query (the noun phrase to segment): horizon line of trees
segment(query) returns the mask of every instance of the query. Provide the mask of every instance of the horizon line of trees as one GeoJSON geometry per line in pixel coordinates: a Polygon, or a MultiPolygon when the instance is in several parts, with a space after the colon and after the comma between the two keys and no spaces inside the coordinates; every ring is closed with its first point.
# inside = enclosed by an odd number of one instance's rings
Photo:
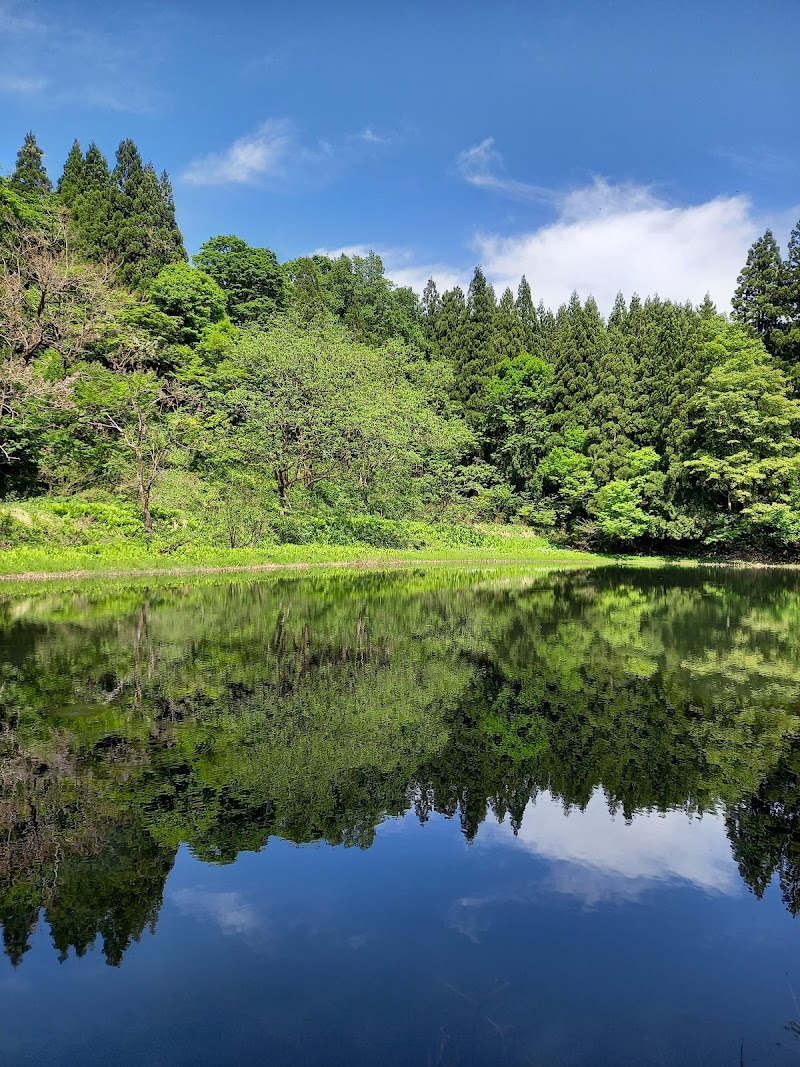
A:
{"type": "Polygon", "coordinates": [[[206,499],[237,501],[252,510],[364,512],[390,518],[512,519],[579,544],[726,544],[795,551],[800,539],[800,222],[792,232],[785,260],[770,230],[751,247],[734,295],[730,320],[707,299],[699,306],[659,298],[619,297],[608,317],[575,294],[555,312],[536,302],[526,278],[499,298],[478,266],[466,294],[458,286],[441,294],[432,279],[421,296],[386,279],[380,256],[302,257],[280,264],[274,252],[229,234],[210,238],[189,263],[177,222],[169,176],[145,162],[133,141],[121,141],[112,168],[94,142],[84,153],[76,140],[54,189],[34,136],[27,134],[10,178],[0,178],[0,493],[7,501],[44,493],[137,499],[146,536],[154,536],[153,501],[166,477],[181,479],[206,499]]]}

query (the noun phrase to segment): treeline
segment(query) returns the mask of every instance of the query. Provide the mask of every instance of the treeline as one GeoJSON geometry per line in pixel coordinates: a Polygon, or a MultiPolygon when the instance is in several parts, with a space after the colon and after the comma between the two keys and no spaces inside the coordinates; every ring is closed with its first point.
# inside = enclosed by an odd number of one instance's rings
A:
{"type": "MultiPolygon", "coordinates": [[[[296,537],[300,516],[337,513],[395,520],[410,516],[463,523],[479,520],[517,521],[583,546],[682,543],[793,551],[800,541],[800,226],[794,229],[785,262],[770,232],[752,246],[727,319],[707,300],[698,307],[654,298],[619,298],[608,318],[576,295],[554,313],[536,301],[525,278],[498,298],[478,267],[466,294],[459,288],[440,294],[431,280],[421,298],[386,279],[380,256],[303,257],[281,264],[273,252],[228,234],[208,240],[189,264],[177,224],[169,177],[156,172],[130,140],[121,142],[112,168],[96,145],[74,145],[54,189],[33,134],[27,134],[12,174],[0,181],[0,493],[7,502],[43,496],[138,508],[143,535],[170,549],[188,538],[239,545],[296,537]]],[[[6,520],[3,535],[7,544],[26,540],[25,523],[6,520]]]]}

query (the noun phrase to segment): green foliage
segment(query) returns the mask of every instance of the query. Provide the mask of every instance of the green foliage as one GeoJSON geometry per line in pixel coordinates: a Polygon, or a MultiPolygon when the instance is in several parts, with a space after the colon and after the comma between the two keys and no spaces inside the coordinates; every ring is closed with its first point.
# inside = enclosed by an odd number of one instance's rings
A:
{"type": "Polygon", "coordinates": [[[539,483],[540,466],[546,453],[549,440],[549,420],[547,416],[552,378],[552,367],[537,357],[522,353],[500,362],[493,377],[488,381],[483,402],[485,411],[483,432],[488,458],[502,473],[515,490],[539,495],[541,487],[539,483]]]}
{"type": "Polygon", "coordinates": [[[26,197],[15,188],[11,180],[0,175],[0,248],[7,246],[9,233],[21,226],[37,227],[42,225],[46,218],[46,208],[41,199],[26,197]]]}
{"type": "Polygon", "coordinates": [[[219,324],[225,315],[227,306],[226,295],[212,277],[202,271],[185,263],[174,263],[163,268],[151,284],[149,292],[151,302],[156,308],[176,321],[177,327],[177,336],[182,343],[189,345],[197,344],[208,327],[219,324]]]}
{"type": "Polygon", "coordinates": [[[450,434],[447,422],[430,410],[424,390],[410,383],[409,354],[396,343],[388,354],[353,342],[344,329],[323,322],[311,328],[283,319],[267,333],[248,333],[215,372],[221,407],[227,414],[222,448],[215,449],[216,456],[227,455],[226,464],[257,466],[271,471],[282,508],[289,507],[296,492],[307,493],[338,480],[350,485],[368,507],[382,487],[404,469],[406,478],[424,477],[428,471],[427,459],[458,449],[458,433],[450,434]]]}
{"type": "Polygon", "coordinates": [[[695,425],[695,457],[685,462],[686,469],[715,495],[728,511],[745,509],[757,503],[788,503],[797,500],[800,492],[800,446],[793,432],[800,421],[800,402],[789,397],[789,387],[783,372],[770,362],[760,344],[739,328],[729,325],[719,339],[729,357],[711,371],[692,403],[693,420],[695,425]]]}
{"type": "Polygon", "coordinates": [[[544,495],[553,497],[553,504],[561,522],[567,525],[586,513],[586,505],[597,487],[591,471],[591,460],[586,451],[587,433],[581,426],[571,426],[552,441],[550,449],[540,467],[544,495]]]}
{"type": "Polygon", "coordinates": [[[630,481],[614,480],[603,486],[595,495],[591,509],[595,517],[601,536],[609,541],[629,544],[649,530],[651,524],[649,516],[640,507],[641,499],[637,487],[630,481]]]}
{"type": "Polygon", "coordinates": [[[242,239],[232,235],[214,237],[204,243],[193,260],[194,265],[215,281],[225,295],[227,311],[233,322],[242,325],[257,323],[263,326],[269,323],[277,314],[285,309],[287,302],[284,277],[274,253],[268,249],[251,247],[242,239]]]}

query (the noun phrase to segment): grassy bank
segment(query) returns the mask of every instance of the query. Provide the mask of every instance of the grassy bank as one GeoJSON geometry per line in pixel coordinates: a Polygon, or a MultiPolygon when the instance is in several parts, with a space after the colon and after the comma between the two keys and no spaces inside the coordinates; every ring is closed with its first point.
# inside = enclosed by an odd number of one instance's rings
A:
{"type": "Polygon", "coordinates": [[[124,505],[43,499],[0,506],[0,578],[21,578],[54,575],[92,575],[134,573],[177,573],[219,570],[299,568],[315,565],[346,565],[415,562],[507,561],[565,563],[590,563],[603,557],[556,547],[524,526],[464,525],[395,520],[372,516],[298,515],[281,516],[274,526],[263,531],[256,546],[231,547],[208,535],[210,531],[173,514],[171,522],[163,522],[150,543],[143,536],[136,512],[124,505]]]}
{"type": "Polygon", "coordinates": [[[96,551],[64,548],[22,548],[0,551],[0,579],[37,579],[52,575],[91,576],[149,573],[174,574],[234,570],[269,570],[283,567],[297,569],[313,566],[373,565],[420,562],[535,562],[585,564],[604,562],[605,557],[555,548],[538,538],[508,537],[489,544],[465,547],[431,546],[418,549],[382,549],[367,545],[282,545],[256,549],[218,549],[197,545],[180,551],[158,553],[108,546],[96,551]]]}
{"type": "Polygon", "coordinates": [[[264,526],[255,546],[226,547],[218,526],[195,510],[166,509],[151,541],[145,539],[136,509],[127,503],[94,503],[79,499],[40,498],[26,502],[0,505],[0,581],[25,581],[54,578],[123,577],[127,575],[177,575],[243,571],[302,570],[312,567],[386,566],[415,563],[489,564],[526,563],[554,566],[588,566],[614,562],[637,566],[706,564],[711,565],[797,565],[795,559],[625,555],[592,553],[556,545],[522,525],[435,523],[361,515],[289,513],[264,526]]]}

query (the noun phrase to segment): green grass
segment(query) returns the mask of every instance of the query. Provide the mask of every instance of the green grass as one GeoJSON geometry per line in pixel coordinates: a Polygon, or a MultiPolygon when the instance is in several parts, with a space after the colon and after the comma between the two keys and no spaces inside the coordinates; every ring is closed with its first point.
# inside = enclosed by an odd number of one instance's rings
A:
{"type": "Polygon", "coordinates": [[[690,562],[641,557],[599,555],[555,546],[529,528],[517,525],[483,524],[464,525],[388,519],[367,515],[287,513],[272,521],[258,548],[222,548],[219,532],[202,522],[202,511],[164,510],[151,545],[146,545],[136,508],[126,501],[91,502],[80,498],[40,498],[24,502],[0,505],[0,579],[33,579],[59,575],[72,577],[156,573],[180,573],[351,565],[376,566],[409,563],[534,563],[552,566],[608,564],[614,562],[645,566],[690,562]]]}
{"type": "Polygon", "coordinates": [[[417,549],[386,549],[364,544],[339,545],[287,544],[255,549],[227,549],[196,545],[172,551],[148,551],[139,547],[110,544],[83,548],[27,546],[0,550],[0,576],[37,575],[82,572],[101,573],[220,568],[257,568],[261,567],[357,563],[374,564],[397,562],[476,561],[492,560],[587,563],[603,561],[603,557],[555,548],[538,537],[487,537],[484,544],[477,546],[427,546],[417,549]]]}

